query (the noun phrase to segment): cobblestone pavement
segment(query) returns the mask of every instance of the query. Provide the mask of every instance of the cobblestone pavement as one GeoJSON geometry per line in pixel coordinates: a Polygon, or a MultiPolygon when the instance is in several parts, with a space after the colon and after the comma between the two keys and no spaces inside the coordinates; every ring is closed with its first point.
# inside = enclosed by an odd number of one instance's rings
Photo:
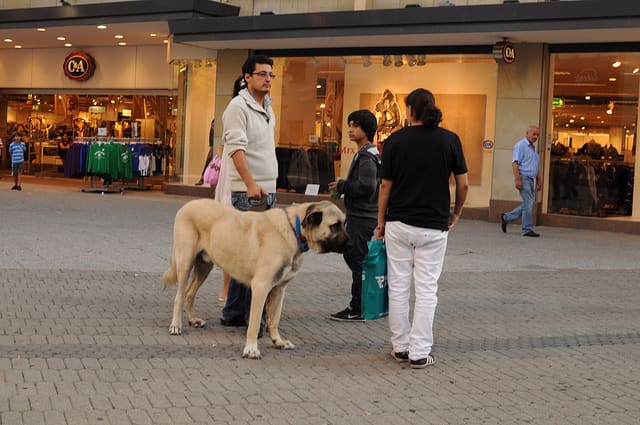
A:
{"type": "Polygon", "coordinates": [[[348,300],[349,272],[339,255],[306,254],[303,270],[289,286],[280,330],[297,345],[293,352],[273,349],[268,338],[261,338],[262,361],[241,359],[244,330],[220,326],[216,295],[222,279],[220,271],[215,269],[199,293],[195,306],[208,323],[204,329],[186,329],[181,337],[167,334],[175,288],[162,289],[161,279],[170,253],[172,220],[178,208],[190,199],[149,192],[104,195],[30,184],[21,192],[10,191],[10,182],[2,178],[0,186],[0,424],[271,424],[637,424],[640,416],[640,236],[539,227],[540,239],[522,238],[514,225],[505,236],[497,224],[463,220],[450,236],[435,322],[435,366],[416,371],[391,360],[387,319],[361,323],[330,322],[328,315],[343,308],[348,300]]]}

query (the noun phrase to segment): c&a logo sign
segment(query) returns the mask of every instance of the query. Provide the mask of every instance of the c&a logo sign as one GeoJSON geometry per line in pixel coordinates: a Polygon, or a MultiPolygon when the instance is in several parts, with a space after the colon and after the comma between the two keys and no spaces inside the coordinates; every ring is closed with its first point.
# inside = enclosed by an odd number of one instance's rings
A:
{"type": "Polygon", "coordinates": [[[92,76],[95,71],[96,66],[94,58],[89,54],[81,52],[74,52],[66,57],[63,66],[64,73],[69,79],[79,81],[89,80],[92,76]]]}

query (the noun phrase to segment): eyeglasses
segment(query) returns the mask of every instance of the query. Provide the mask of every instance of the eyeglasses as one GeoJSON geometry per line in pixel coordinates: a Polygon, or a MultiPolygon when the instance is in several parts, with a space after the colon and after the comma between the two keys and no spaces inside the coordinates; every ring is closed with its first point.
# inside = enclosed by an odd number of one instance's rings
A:
{"type": "Polygon", "coordinates": [[[275,79],[276,77],[276,75],[275,74],[264,71],[260,71],[262,72],[256,72],[252,73],[252,75],[256,75],[262,78],[266,78],[268,75],[271,79],[275,79]]]}

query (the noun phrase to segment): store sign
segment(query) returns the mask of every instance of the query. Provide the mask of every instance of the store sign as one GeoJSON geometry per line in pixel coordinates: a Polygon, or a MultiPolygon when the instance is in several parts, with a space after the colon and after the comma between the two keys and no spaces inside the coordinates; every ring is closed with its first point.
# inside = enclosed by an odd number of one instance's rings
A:
{"type": "Polygon", "coordinates": [[[515,62],[516,54],[515,47],[511,43],[507,41],[503,41],[495,44],[493,48],[493,57],[497,63],[511,64],[515,62]]]}
{"type": "Polygon", "coordinates": [[[552,101],[552,106],[555,107],[562,107],[566,104],[565,103],[564,99],[560,98],[553,98],[552,101]]]}
{"type": "Polygon", "coordinates": [[[94,58],[89,54],[81,52],[74,52],[66,57],[63,66],[63,70],[65,74],[69,79],[79,81],[85,81],[92,77],[95,71],[96,66],[94,58]]]}

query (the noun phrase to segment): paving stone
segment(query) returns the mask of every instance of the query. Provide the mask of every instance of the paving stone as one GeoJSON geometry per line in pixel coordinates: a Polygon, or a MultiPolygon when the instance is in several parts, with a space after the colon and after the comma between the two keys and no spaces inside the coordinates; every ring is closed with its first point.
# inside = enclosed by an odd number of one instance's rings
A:
{"type": "Polygon", "coordinates": [[[6,296],[0,299],[0,424],[85,424],[286,424],[482,424],[636,424],[640,413],[639,303],[640,236],[542,227],[539,241],[527,241],[501,233],[495,224],[462,220],[450,235],[434,327],[436,366],[417,371],[391,361],[387,318],[358,324],[332,322],[327,315],[343,308],[348,299],[349,271],[340,255],[306,253],[301,273],[289,284],[280,330],[297,345],[295,350],[276,350],[267,336],[258,341],[264,358],[256,361],[241,359],[245,330],[220,327],[217,294],[222,276],[216,268],[197,295],[196,309],[208,322],[204,329],[185,328],[181,337],[167,334],[176,287],[163,290],[161,279],[170,255],[172,217],[186,198],[129,194],[118,203],[80,193],[43,192],[22,198],[19,211],[0,202],[3,242],[30,254],[17,261],[14,252],[0,246],[0,283],[6,296]],[[27,218],[40,238],[36,247],[13,230],[27,218]]]}

